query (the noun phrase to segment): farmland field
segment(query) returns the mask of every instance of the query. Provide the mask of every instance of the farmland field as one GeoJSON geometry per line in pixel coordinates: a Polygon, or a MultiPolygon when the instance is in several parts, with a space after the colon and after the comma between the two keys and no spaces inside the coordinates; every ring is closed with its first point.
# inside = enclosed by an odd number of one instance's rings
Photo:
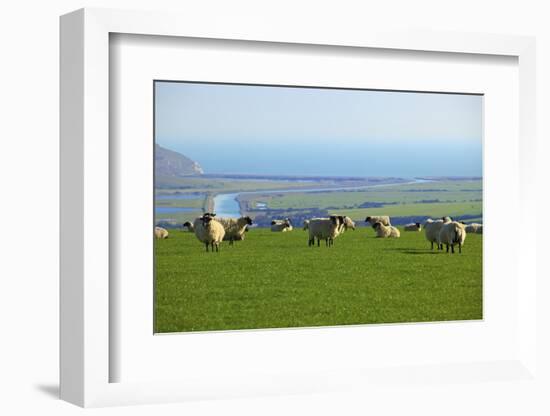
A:
{"type": "Polygon", "coordinates": [[[169,332],[317,326],[482,319],[482,235],[469,233],[462,254],[450,254],[430,250],[423,232],[402,232],[400,239],[376,239],[372,229],[363,227],[338,237],[333,247],[307,247],[307,234],[299,229],[286,233],[273,233],[266,229],[253,228],[246,235],[246,239],[231,246],[223,242],[219,253],[208,253],[192,233],[171,230],[169,239],[155,241],[156,279],[155,332],[169,332]]]}

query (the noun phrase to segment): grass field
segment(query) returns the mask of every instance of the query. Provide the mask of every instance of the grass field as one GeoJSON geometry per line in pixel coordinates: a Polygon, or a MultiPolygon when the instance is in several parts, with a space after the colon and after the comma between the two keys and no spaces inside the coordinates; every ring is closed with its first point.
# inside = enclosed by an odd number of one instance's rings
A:
{"type": "Polygon", "coordinates": [[[269,209],[281,210],[318,209],[328,209],[331,213],[348,215],[355,220],[363,220],[368,215],[388,215],[392,217],[438,217],[449,215],[454,217],[469,216],[481,218],[482,208],[482,180],[464,180],[462,181],[442,181],[382,187],[375,187],[364,190],[299,193],[283,193],[259,195],[244,195],[242,198],[253,211],[259,202],[263,204],[269,209]],[[381,206],[372,206],[373,202],[381,206]],[[364,203],[372,203],[366,207],[364,203]]]}
{"type": "Polygon", "coordinates": [[[307,247],[307,233],[299,229],[289,233],[273,233],[267,229],[251,229],[245,239],[231,247],[224,241],[219,253],[207,253],[193,234],[175,230],[171,231],[170,238],[156,242],[156,289],[155,332],[170,332],[362,324],[482,319],[482,235],[468,235],[462,254],[448,254],[430,250],[423,233],[403,232],[400,239],[376,239],[371,228],[360,228],[336,238],[334,247],[307,247]]]}

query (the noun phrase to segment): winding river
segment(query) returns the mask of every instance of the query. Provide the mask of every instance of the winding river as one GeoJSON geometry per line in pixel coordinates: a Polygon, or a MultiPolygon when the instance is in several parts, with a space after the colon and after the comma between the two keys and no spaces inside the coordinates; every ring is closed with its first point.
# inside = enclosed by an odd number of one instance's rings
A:
{"type": "Polygon", "coordinates": [[[383,187],[421,183],[432,182],[432,180],[420,179],[415,179],[415,180],[407,182],[353,186],[341,187],[311,188],[291,189],[266,190],[260,191],[247,191],[235,193],[225,193],[217,194],[213,199],[213,211],[220,217],[237,218],[241,216],[240,207],[237,199],[240,194],[269,194],[305,192],[333,191],[352,190],[358,190],[377,187],[383,187]]]}

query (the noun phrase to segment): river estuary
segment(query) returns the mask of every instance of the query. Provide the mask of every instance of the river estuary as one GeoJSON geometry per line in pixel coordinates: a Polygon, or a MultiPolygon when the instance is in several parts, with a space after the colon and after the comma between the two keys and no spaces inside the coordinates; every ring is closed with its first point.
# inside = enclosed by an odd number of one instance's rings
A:
{"type": "Polygon", "coordinates": [[[331,191],[354,190],[359,190],[377,187],[385,187],[410,184],[432,182],[431,180],[421,179],[415,179],[408,182],[403,182],[383,184],[363,185],[359,186],[337,187],[318,188],[286,189],[255,191],[250,191],[234,193],[224,193],[216,195],[213,199],[213,211],[220,217],[237,218],[241,216],[240,207],[237,199],[239,195],[250,194],[274,194],[285,193],[331,191]]]}

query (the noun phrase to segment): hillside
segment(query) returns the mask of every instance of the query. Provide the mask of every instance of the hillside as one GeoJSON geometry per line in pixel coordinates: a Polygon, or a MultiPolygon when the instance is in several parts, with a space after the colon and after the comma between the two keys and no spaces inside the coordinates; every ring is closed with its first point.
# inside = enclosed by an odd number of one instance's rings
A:
{"type": "Polygon", "coordinates": [[[155,174],[157,178],[164,177],[177,177],[195,175],[200,175],[204,173],[204,171],[198,163],[179,153],[162,147],[156,143],[155,148],[155,174]]]}

